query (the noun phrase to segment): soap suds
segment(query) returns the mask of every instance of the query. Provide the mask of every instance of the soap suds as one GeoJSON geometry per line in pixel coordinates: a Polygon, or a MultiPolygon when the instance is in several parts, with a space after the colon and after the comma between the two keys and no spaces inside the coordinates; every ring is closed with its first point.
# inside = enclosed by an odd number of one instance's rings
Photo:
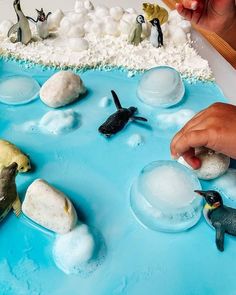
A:
{"type": "Polygon", "coordinates": [[[157,116],[157,120],[158,128],[163,129],[173,128],[177,128],[179,129],[183,127],[195,114],[196,113],[192,110],[188,109],[182,109],[178,111],[173,113],[166,113],[158,114],[157,116]]]}
{"type": "Polygon", "coordinates": [[[143,145],[144,140],[142,136],[139,134],[134,134],[130,136],[127,142],[128,145],[133,148],[140,146],[142,143],[143,145]]]}

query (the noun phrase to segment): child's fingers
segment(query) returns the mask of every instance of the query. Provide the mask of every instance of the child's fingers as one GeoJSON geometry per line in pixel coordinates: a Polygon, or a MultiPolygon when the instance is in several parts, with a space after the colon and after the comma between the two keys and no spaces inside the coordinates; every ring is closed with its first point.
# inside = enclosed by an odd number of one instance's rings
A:
{"type": "Polygon", "coordinates": [[[185,9],[193,10],[197,10],[198,6],[198,1],[194,0],[182,0],[182,5],[183,5],[185,9]]]}
{"type": "Polygon", "coordinates": [[[200,159],[195,156],[195,149],[191,148],[191,149],[187,151],[187,152],[182,155],[184,156],[182,156],[187,163],[194,169],[199,169],[201,167],[201,163],[200,159]]]}
{"type": "Polygon", "coordinates": [[[171,153],[173,158],[177,158],[181,156],[185,153],[192,148],[200,147],[204,146],[208,146],[208,139],[209,137],[207,128],[203,130],[193,130],[189,132],[183,134],[175,143],[171,143],[171,153]]]}
{"type": "Polygon", "coordinates": [[[188,9],[185,9],[182,4],[178,3],[176,5],[176,9],[180,15],[186,19],[186,20],[191,21],[192,15],[192,11],[188,9]]]}

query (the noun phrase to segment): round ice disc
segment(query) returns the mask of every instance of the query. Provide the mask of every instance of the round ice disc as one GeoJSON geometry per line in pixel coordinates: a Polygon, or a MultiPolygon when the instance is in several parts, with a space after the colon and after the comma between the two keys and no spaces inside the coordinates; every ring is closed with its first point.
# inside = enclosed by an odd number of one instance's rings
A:
{"type": "Polygon", "coordinates": [[[154,230],[172,232],[183,231],[195,225],[200,218],[202,209],[202,199],[193,190],[201,190],[200,182],[194,173],[179,163],[172,161],[158,161],[150,164],[143,169],[131,188],[131,207],[137,218],[146,226],[154,230]]]}
{"type": "Polygon", "coordinates": [[[174,105],[180,102],[183,97],[185,92],[185,88],[181,77],[179,72],[173,68],[166,66],[159,66],[161,67],[156,67],[149,70],[144,73],[139,82],[137,91],[137,95],[142,102],[151,106],[156,107],[169,107],[174,105]]]}
{"type": "Polygon", "coordinates": [[[16,105],[25,104],[30,102],[38,97],[40,89],[40,86],[37,81],[30,77],[26,76],[7,76],[9,77],[1,78],[0,81],[0,102],[5,103],[3,104],[16,105]]]}

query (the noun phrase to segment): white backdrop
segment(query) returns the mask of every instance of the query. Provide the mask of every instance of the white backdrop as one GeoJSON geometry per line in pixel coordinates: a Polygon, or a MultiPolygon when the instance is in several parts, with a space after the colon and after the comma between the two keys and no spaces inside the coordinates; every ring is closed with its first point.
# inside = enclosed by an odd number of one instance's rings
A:
{"type": "MultiPolygon", "coordinates": [[[[221,87],[227,97],[230,98],[231,102],[236,104],[236,71],[203,39],[197,34],[194,34],[193,37],[196,42],[195,46],[202,56],[208,60],[216,78],[216,80],[221,87]]],[[[39,8],[43,7],[47,11],[52,11],[58,8],[67,11],[73,9],[75,0],[21,0],[22,9],[23,9],[26,15],[35,16],[35,8],[39,8]]],[[[131,7],[141,10],[142,3],[146,1],[143,0],[93,0],[93,3],[101,5],[112,6],[121,6],[126,8],[131,7]]],[[[13,0],[0,0],[0,21],[4,19],[15,19],[15,14],[12,6],[13,0]]],[[[154,1],[156,2],[160,2],[162,1],[154,1]]],[[[149,1],[154,2],[153,0],[149,1]]]]}

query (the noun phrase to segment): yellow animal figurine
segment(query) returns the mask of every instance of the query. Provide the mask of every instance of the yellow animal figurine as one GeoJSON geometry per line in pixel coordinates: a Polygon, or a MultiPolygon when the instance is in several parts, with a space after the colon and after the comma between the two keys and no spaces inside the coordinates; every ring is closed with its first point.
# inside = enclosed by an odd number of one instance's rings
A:
{"type": "Polygon", "coordinates": [[[145,18],[149,21],[151,21],[156,18],[158,18],[160,22],[161,25],[168,21],[168,12],[165,8],[158,6],[160,5],[148,3],[143,3],[143,10],[145,14],[145,18]]]}
{"type": "Polygon", "coordinates": [[[13,163],[17,163],[18,167],[17,168],[18,172],[23,173],[29,171],[31,168],[31,166],[29,158],[23,153],[16,146],[9,142],[4,140],[0,140],[0,171],[5,167],[7,167],[13,163]]]}

